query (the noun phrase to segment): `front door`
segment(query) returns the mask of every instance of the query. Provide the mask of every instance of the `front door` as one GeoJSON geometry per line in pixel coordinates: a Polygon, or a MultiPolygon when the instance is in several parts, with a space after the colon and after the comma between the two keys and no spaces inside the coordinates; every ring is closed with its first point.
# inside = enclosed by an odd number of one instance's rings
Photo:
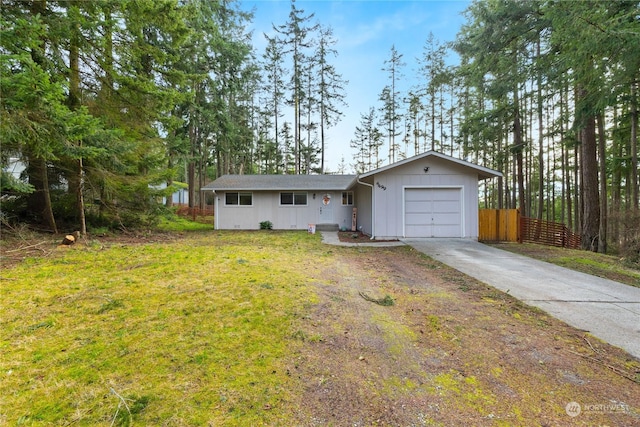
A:
{"type": "Polygon", "coordinates": [[[333,205],[334,201],[331,193],[322,193],[320,200],[319,223],[326,224],[330,224],[334,223],[333,214],[333,205]]]}

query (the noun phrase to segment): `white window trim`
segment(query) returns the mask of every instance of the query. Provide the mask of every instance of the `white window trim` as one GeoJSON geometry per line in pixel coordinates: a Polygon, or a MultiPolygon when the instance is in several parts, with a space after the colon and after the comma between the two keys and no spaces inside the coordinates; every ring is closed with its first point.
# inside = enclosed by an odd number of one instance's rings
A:
{"type": "Polygon", "coordinates": [[[230,191],[226,191],[224,197],[224,206],[227,207],[252,207],[253,205],[253,192],[230,191]],[[241,194],[246,195],[248,195],[247,194],[251,196],[251,204],[247,205],[240,204],[240,196],[241,194]],[[234,194],[234,193],[238,195],[238,203],[236,204],[228,204],[227,201],[227,195],[230,194],[234,194]]]}
{"type": "Polygon", "coordinates": [[[294,207],[307,206],[309,205],[308,201],[309,195],[308,197],[308,192],[298,191],[280,191],[279,194],[279,206],[286,207],[294,207]],[[301,195],[299,194],[304,194],[306,198],[306,200],[305,204],[296,204],[295,202],[295,198],[296,194],[301,195]],[[282,194],[291,194],[292,196],[292,204],[282,204],[282,194]]]}
{"type": "Polygon", "coordinates": [[[347,193],[347,202],[349,198],[349,193],[351,197],[351,203],[342,203],[342,206],[354,206],[354,192],[352,191],[342,191],[341,196],[341,202],[345,201],[344,200],[344,198],[342,197],[344,193],[347,193]]]}

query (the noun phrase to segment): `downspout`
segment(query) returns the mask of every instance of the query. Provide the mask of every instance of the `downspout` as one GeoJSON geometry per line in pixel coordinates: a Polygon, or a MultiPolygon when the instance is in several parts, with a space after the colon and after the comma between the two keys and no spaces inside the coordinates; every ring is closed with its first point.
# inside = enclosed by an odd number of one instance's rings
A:
{"type": "Polygon", "coordinates": [[[359,174],[356,178],[357,183],[363,185],[367,186],[371,188],[371,228],[371,235],[370,240],[374,240],[375,236],[375,211],[374,207],[375,207],[374,199],[375,195],[374,188],[373,184],[370,184],[360,181],[359,174]]]}
{"type": "Polygon", "coordinates": [[[217,230],[219,229],[219,222],[218,224],[219,219],[218,212],[219,212],[218,207],[218,198],[216,193],[215,190],[212,190],[214,201],[214,229],[217,230]]]}

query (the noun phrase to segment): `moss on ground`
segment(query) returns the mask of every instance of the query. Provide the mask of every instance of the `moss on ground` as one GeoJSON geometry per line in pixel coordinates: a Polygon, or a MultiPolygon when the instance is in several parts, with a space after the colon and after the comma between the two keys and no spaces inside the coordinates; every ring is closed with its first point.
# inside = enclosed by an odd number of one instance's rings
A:
{"type": "Polygon", "coordinates": [[[68,247],[36,244],[41,256],[28,256],[3,269],[0,318],[0,425],[214,425],[218,426],[361,425],[628,425],[640,419],[639,361],[518,301],[408,248],[339,248],[322,244],[319,235],[278,231],[226,232],[210,230],[94,240],[68,247]],[[564,407],[572,401],[592,406],[614,400],[627,409],[608,413],[589,411],[572,420],[564,407]],[[394,305],[375,303],[387,294],[394,305]]]}
{"type": "Polygon", "coordinates": [[[145,245],[117,244],[107,247],[76,246],[58,249],[56,256],[30,260],[3,272],[2,292],[1,391],[3,398],[1,423],[106,425],[116,418],[124,423],[127,410],[121,403],[128,403],[131,418],[143,425],[195,425],[237,425],[268,424],[289,414],[292,388],[283,362],[298,342],[291,337],[304,306],[315,298],[305,270],[315,268],[291,248],[312,252],[318,248],[316,238],[302,233],[280,233],[274,246],[273,235],[257,233],[232,233],[211,232],[183,240],[145,245]]]}

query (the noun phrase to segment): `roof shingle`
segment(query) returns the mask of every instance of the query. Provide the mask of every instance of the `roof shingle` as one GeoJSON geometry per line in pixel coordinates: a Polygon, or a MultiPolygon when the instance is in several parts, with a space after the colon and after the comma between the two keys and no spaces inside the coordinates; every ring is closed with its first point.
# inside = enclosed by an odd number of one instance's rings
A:
{"type": "Polygon", "coordinates": [[[226,191],[230,190],[243,191],[260,191],[303,190],[314,190],[318,191],[323,190],[346,190],[351,187],[356,179],[356,175],[224,175],[202,188],[202,190],[215,191],[226,191]]]}

